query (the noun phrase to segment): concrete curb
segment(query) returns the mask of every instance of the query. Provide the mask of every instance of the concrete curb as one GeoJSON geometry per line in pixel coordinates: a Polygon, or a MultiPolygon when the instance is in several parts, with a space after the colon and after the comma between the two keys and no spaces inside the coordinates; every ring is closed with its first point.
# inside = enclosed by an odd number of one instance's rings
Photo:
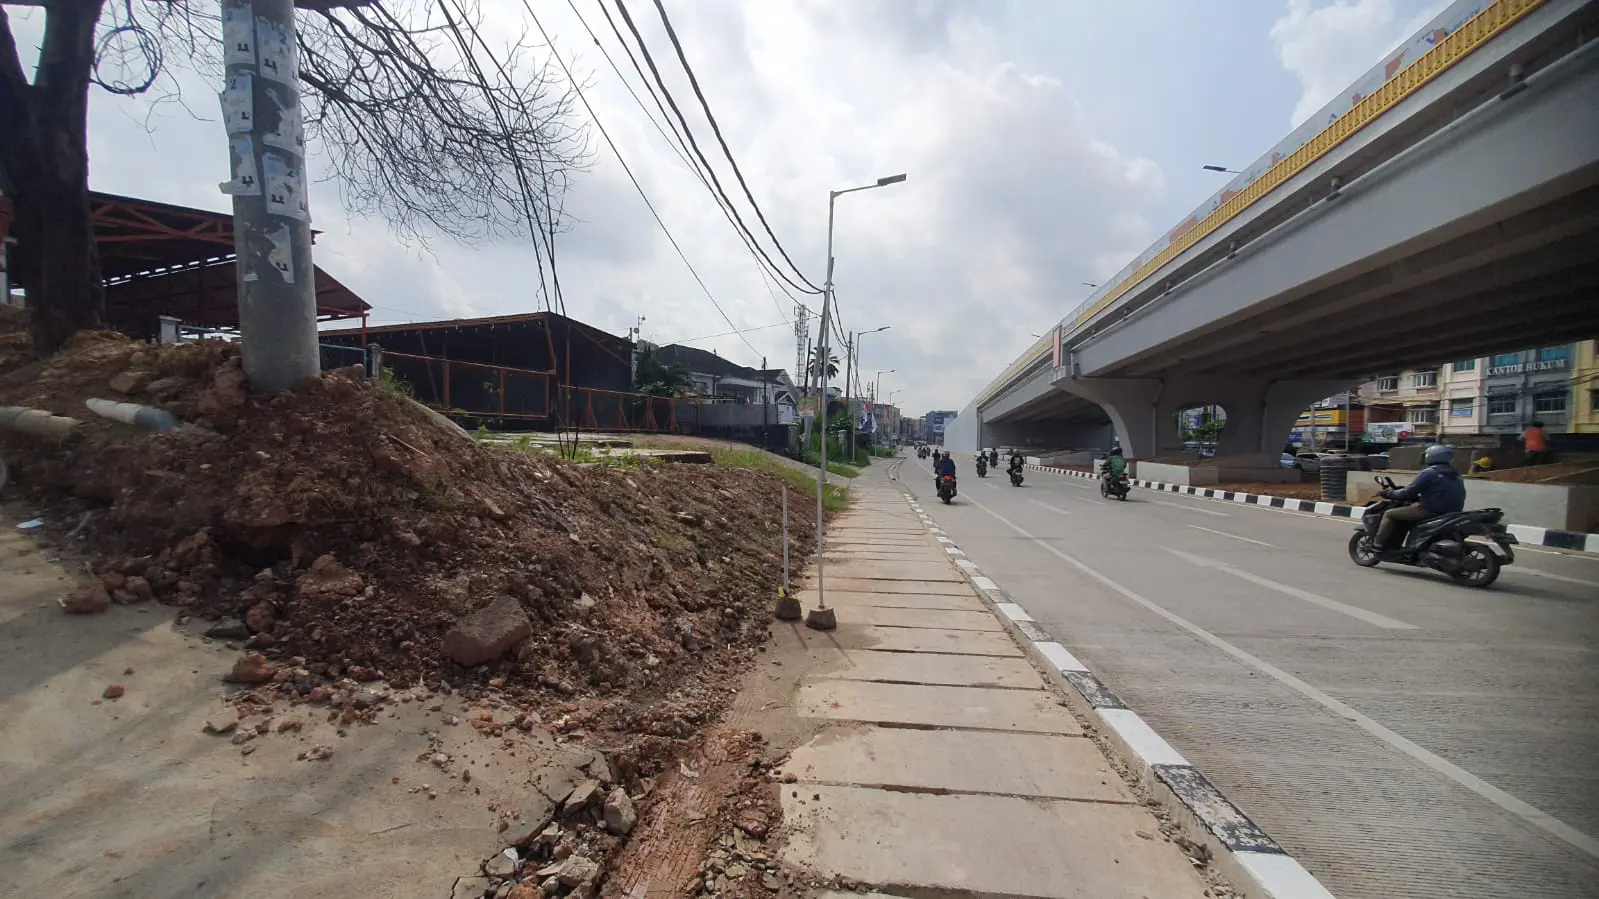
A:
{"type": "Polygon", "coordinates": [[[923,509],[918,499],[906,492],[906,500],[967,581],[1026,652],[1062,688],[1077,712],[1095,721],[1126,764],[1137,770],[1145,787],[1173,814],[1183,831],[1207,847],[1215,865],[1246,899],[1334,899],[1333,895],[1296,860],[1237,808],[1203,775],[1061,644],[1044,631],[1023,607],[978,568],[923,509]]]}
{"type": "MultiPolygon", "coordinates": [[[[1287,510],[1335,518],[1358,519],[1357,506],[1341,503],[1297,499],[1133,479],[1133,484],[1150,490],[1287,510]]],[[[1533,526],[1511,524],[1506,527],[1523,545],[1599,554],[1599,534],[1559,530],[1533,526]]],[[[1027,469],[1088,479],[1097,477],[1089,473],[1026,462],[1027,469]]]]}

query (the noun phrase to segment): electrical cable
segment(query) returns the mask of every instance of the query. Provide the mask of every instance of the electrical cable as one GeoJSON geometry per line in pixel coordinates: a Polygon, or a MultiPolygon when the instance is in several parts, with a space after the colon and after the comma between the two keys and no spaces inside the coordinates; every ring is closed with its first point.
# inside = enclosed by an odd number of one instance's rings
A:
{"type": "MultiPolygon", "coordinates": [[[[682,131],[696,157],[700,160],[717,192],[732,205],[732,203],[704,152],[700,148],[684,115],[666,84],[649,50],[622,0],[614,0],[618,10],[644,57],[645,62],[662,94],[681,126],[682,131]]],[[[819,294],[821,289],[812,283],[794,266],[795,272],[803,283],[797,283],[773,261],[764,248],[759,248],[761,255],[769,263],[776,274],[794,288],[804,293],[819,294]]],[[[753,238],[753,234],[735,209],[733,216],[740,226],[753,238]]],[[[779,244],[779,251],[792,267],[792,262],[779,244]]],[[[632,49],[630,45],[627,51],[631,57],[632,49]]]]}
{"type": "MultiPolygon", "coordinates": [[[[722,132],[692,68],[661,0],[653,0],[670,41],[697,97],[715,136],[745,196],[767,234],[785,260],[812,288],[816,287],[809,282],[781,245],[755,199],[744,177],[723,136],[722,132]]],[[[623,0],[617,0],[619,7],[623,0]]]]}
{"type": "MultiPolygon", "coordinates": [[[[627,53],[632,66],[666,124],[662,125],[644,102],[578,9],[574,0],[567,0],[568,5],[624,87],[677,157],[697,178],[717,203],[719,209],[750,252],[765,283],[772,279],[768,273],[769,257],[764,258],[754,238],[735,216],[737,212],[726,197],[717,192],[699,165],[689,157],[688,145],[672,123],[670,114],[631,50],[605,5],[605,0],[596,0],[618,42],[627,53]]],[[[784,284],[777,285],[794,303],[805,306],[784,284]]],[[[779,314],[789,314],[778,304],[779,314]]],[[[768,292],[773,293],[769,283],[768,292]]]]}
{"type": "MultiPolygon", "coordinates": [[[[730,327],[737,329],[738,325],[732,320],[711,292],[666,225],[603,124],[572,74],[563,57],[553,49],[553,42],[534,12],[528,0],[523,0],[523,5],[562,69],[577,96],[634,187],[673,248],[705,295],[730,327]]],[[[741,341],[758,357],[762,354],[740,333],[741,341]]]]}

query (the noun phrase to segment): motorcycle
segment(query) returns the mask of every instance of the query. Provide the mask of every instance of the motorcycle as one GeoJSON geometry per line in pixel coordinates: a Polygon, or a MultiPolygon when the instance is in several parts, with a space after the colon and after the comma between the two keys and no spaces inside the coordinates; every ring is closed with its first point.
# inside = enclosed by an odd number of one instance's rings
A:
{"type": "MultiPolygon", "coordinates": [[[[1351,560],[1360,567],[1373,567],[1383,562],[1427,568],[1441,572],[1463,586],[1483,588],[1492,584],[1499,576],[1502,566],[1515,563],[1512,546],[1519,542],[1502,522],[1503,510],[1496,508],[1469,510],[1432,517],[1413,524],[1400,523],[1399,546],[1378,553],[1373,544],[1385,511],[1404,504],[1379,496],[1365,506],[1359,527],[1349,540],[1348,549],[1351,560]],[[1469,541],[1469,537],[1483,537],[1488,541],[1469,541]]],[[[1386,491],[1397,489],[1393,478],[1378,475],[1374,481],[1386,491]]]]}
{"type": "Polygon", "coordinates": [[[956,493],[956,484],[955,477],[951,475],[943,475],[938,479],[937,492],[938,497],[946,504],[950,504],[956,493]]]}
{"type": "Polygon", "coordinates": [[[1130,488],[1130,481],[1126,473],[1114,476],[1107,473],[1100,477],[1100,493],[1107,498],[1115,498],[1122,501],[1126,501],[1130,488]]]}
{"type": "Polygon", "coordinates": [[[1010,482],[1012,486],[1019,487],[1023,484],[1023,478],[1022,469],[1014,467],[1009,470],[1010,482]]]}
{"type": "Polygon", "coordinates": [[[976,461],[976,472],[979,478],[985,478],[988,470],[988,462],[984,457],[979,456],[976,461]]]}

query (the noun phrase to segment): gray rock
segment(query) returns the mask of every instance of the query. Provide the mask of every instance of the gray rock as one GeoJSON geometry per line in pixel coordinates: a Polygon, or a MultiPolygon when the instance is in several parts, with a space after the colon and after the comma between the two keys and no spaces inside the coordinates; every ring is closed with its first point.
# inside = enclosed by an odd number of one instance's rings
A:
{"type": "Polygon", "coordinates": [[[240,619],[227,618],[218,622],[206,630],[203,635],[210,638],[227,640],[238,639],[248,639],[251,635],[245,623],[240,619]]]}
{"type": "Polygon", "coordinates": [[[638,817],[634,804],[624,788],[619,786],[613,789],[606,798],[604,805],[604,819],[606,828],[612,835],[623,836],[629,834],[637,822],[638,817]]]}
{"type": "Polygon", "coordinates": [[[573,815],[579,813],[588,807],[595,799],[601,788],[601,782],[597,779],[590,778],[577,784],[563,801],[562,806],[563,815],[573,815]]]}
{"type": "Polygon", "coordinates": [[[483,870],[486,875],[497,880],[511,877],[516,873],[518,865],[502,852],[496,854],[483,863],[483,870]]]}
{"type": "Polygon", "coordinates": [[[565,862],[557,876],[561,884],[570,887],[576,887],[581,884],[594,880],[599,875],[599,866],[597,862],[586,857],[574,855],[565,862]]]}
{"type": "Polygon", "coordinates": [[[517,598],[501,595],[481,609],[462,618],[446,633],[443,643],[443,652],[461,665],[468,667],[480,665],[499,658],[532,635],[531,623],[517,598]]]}

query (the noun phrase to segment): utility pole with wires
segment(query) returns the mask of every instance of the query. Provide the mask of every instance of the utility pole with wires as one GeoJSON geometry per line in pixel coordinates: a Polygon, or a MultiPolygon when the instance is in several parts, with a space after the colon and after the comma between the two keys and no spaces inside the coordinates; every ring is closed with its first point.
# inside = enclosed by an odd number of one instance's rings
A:
{"type": "Polygon", "coordinates": [[[222,0],[221,17],[225,79],[220,98],[229,146],[231,179],[219,185],[222,192],[232,197],[242,363],[254,392],[277,392],[320,373],[315,282],[299,87],[299,61],[293,0],[222,0]]]}

